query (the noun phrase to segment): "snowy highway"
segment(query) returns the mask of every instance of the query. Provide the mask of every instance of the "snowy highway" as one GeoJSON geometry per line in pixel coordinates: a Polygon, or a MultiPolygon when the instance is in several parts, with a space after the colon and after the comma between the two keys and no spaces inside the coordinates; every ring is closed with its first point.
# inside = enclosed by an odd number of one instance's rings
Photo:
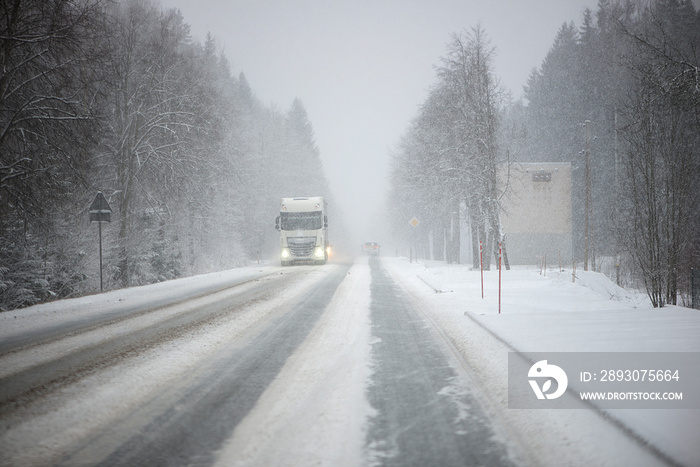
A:
{"type": "Polygon", "coordinates": [[[316,467],[579,467],[700,467],[700,0],[435,1],[6,0],[0,14],[0,467],[89,466],[316,467]]]}
{"type": "MultiPolygon", "coordinates": [[[[208,294],[169,303],[162,300],[145,307],[125,307],[120,310],[24,332],[2,342],[3,375],[0,385],[0,414],[3,419],[3,440],[14,445],[2,454],[4,465],[31,463],[134,465],[207,465],[215,463],[221,449],[311,331],[330,306],[343,280],[353,274],[363,283],[354,286],[367,287],[367,263],[350,271],[350,263],[329,266],[285,268],[208,294]],[[166,380],[147,382],[154,385],[142,394],[139,387],[127,389],[110,402],[122,406],[100,421],[87,419],[83,423],[96,425],[61,442],[58,434],[77,427],[64,425],[62,416],[33,435],[22,428],[51,416],[51,412],[72,406],[77,417],[85,394],[108,390],[112,378],[129,379],[138,385],[141,362],[152,352],[167,360],[167,350],[193,335],[206,342],[209,328],[242,328],[233,339],[218,343],[216,352],[209,352],[166,380]],[[250,317],[244,328],[239,325],[247,313],[250,317]],[[56,444],[44,445],[50,438],[57,438],[56,444]]],[[[371,258],[371,316],[373,345],[371,353],[364,352],[374,363],[375,376],[368,392],[372,413],[366,437],[361,450],[336,461],[346,462],[350,459],[388,465],[461,465],[468,460],[475,464],[510,465],[505,447],[494,440],[494,429],[464,380],[444,353],[445,346],[391,280],[377,258],[371,258]]],[[[282,458],[270,459],[264,450],[260,459],[228,453],[223,459],[252,464],[279,463],[282,458]]],[[[319,401],[329,396],[326,377],[306,382],[319,401]]],[[[367,311],[335,305],[336,313],[366,315],[367,311]]],[[[368,334],[370,330],[352,326],[347,331],[368,334]]],[[[305,431],[304,424],[287,428],[292,432],[305,431]]],[[[341,359],[333,372],[346,373],[341,359]]],[[[362,425],[357,425],[355,437],[362,434],[362,425]]],[[[97,404],[84,411],[103,410],[97,404]]],[[[247,429],[264,430],[264,424],[247,429]]]]}
{"type": "Polygon", "coordinates": [[[510,411],[502,405],[506,388],[501,364],[507,351],[504,341],[467,317],[451,300],[461,300],[458,294],[437,294],[426,285],[427,268],[396,259],[362,257],[349,262],[335,261],[324,266],[254,267],[42,305],[0,315],[0,465],[408,465],[626,465],[684,465],[656,446],[642,442],[637,432],[590,410],[558,411],[510,411]],[[454,321],[434,312],[434,306],[455,308],[454,321]]]}

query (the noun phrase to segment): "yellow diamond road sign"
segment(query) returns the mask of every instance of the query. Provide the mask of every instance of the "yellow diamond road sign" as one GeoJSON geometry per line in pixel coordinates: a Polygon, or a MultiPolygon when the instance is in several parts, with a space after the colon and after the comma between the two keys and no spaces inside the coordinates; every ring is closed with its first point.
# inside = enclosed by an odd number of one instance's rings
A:
{"type": "Polygon", "coordinates": [[[413,217],[410,221],[409,223],[414,227],[418,227],[417,226],[419,223],[418,219],[415,217],[413,217]]]}

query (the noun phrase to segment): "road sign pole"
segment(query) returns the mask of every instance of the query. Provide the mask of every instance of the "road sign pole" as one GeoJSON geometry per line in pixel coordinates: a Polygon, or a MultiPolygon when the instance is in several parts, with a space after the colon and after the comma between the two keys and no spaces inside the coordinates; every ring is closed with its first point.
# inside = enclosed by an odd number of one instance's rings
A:
{"type": "Polygon", "coordinates": [[[103,265],[102,242],[102,230],[101,226],[103,222],[111,222],[111,214],[112,210],[102,192],[98,192],[95,197],[88,210],[89,214],[90,222],[98,222],[99,250],[99,258],[100,280],[100,292],[103,292],[103,265]]]}

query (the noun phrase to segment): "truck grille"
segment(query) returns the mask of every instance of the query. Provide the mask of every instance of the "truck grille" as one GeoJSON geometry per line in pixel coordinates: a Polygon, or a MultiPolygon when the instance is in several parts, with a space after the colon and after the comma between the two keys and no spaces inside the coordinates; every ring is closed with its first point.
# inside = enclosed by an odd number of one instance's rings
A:
{"type": "Polygon", "coordinates": [[[287,241],[290,251],[294,257],[305,257],[312,256],[316,245],[316,237],[288,237],[287,241]]]}

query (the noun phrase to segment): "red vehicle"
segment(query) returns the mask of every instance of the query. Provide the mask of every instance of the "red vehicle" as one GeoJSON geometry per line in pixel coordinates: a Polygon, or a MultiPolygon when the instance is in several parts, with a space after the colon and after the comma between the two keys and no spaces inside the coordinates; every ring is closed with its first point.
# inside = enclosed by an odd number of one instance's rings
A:
{"type": "Polygon", "coordinates": [[[362,249],[362,253],[368,255],[379,256],[380,252],[380,246],[378,243],[374,242],[367,242],[363,244],[362,249]]]}

